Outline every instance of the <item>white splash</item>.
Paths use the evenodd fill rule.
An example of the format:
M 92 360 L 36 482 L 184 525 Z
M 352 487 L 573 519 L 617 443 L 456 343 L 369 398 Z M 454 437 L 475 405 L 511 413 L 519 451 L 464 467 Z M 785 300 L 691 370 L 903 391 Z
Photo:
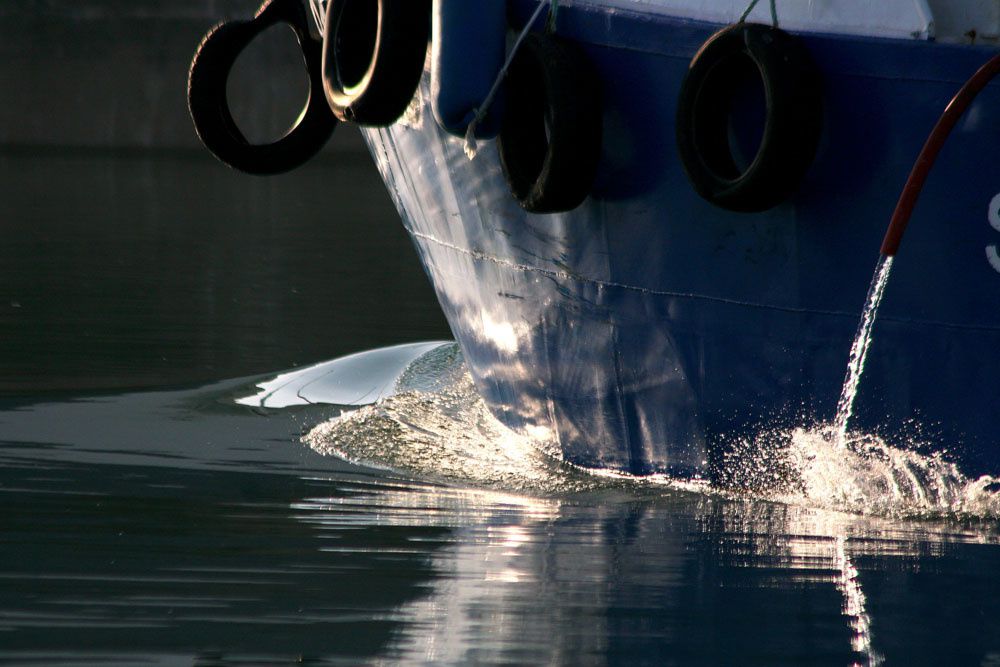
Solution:
M 846 441 L 839 441 L 840 433 L 835 425 L 796 429 L 781 433 L 760 433 L 754 441 L 737 444 L 726 461 L 731 486 L 783 502 L 851 513 L 889 517 L 928 518 L 954 518 L 973 517 L 994 520 L 1000 517 L 1000 479 L 985 475 L 975 479 L 969 478 L 939 450 L 929 454 L 922 453 L 918 443 L 911 443 L 907 448 L 893 447 L 875 435 L 856 435 Z
M 851 348 L 848 368 L 838 405 L 834 424 L 838 443 L 845 447 L 848 423 L 853 412 L 854 403 L 872 339 L 872 330 L 891 270 L 894 257 L 883 255 L 879 261 L 870 287 L 858 330 Z

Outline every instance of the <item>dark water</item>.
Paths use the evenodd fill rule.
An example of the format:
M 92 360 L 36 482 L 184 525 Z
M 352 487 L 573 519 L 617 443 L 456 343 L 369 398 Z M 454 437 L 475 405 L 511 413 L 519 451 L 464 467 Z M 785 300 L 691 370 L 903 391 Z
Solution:
M 447 328 L 380 183 L 363 157 L 327 158 L 292 176 L 267 181 L 238 176 L 199 156 L 6 153 L 0 156 L 0 637 L 0 664 L 53 665 L 497 664 L 834 665 L 1000 665 L 1000 554 L 996 520 L 982 517 L 880 518 L 767 500 L 722 496 L 672 484 L 590 476 L 530 452 L 491 422 L 459 375 L 442 397 L 413 394 L 339 418 L 340 408 L 318 405 L 267 411 L 234 403 L 277 371 L 399 342 L 448 338 Z M 346 449 L 380 468 L 350 464 L 330 454 Z

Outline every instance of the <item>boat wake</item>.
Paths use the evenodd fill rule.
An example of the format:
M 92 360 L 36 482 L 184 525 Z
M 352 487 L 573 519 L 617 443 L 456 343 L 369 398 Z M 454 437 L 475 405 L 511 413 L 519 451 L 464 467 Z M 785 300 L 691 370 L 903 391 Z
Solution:
M 570 494 L 589 491 L 647 487 L 687 489 L 701 488 L 698 484 L 659 476 L 641 477 L 582 468 L 566 462 L 553 442 L 518 434 L 503 425 L 491 414 L 477 392 L 456 344 L 436 348 L 414 360 L 398 378 L 393 394 L 372 404 L 346 413 L 314 428 L 303 441 L 320 454 L 331 455 L 359 465 L 396 472 L 424 479 L 510 492 L 544 495 Z
M 303 440 L 317 452 L 353 463 L 426 479 L 512 492 L 539 494 L 563 494 L 615 488 L 625 490 L 672 489 L 747 495 L 780 502 L 867 515 L 915 518 L 1000 518 L 1000 480 L 991 477 L 969 478 L 943 456 L 894 447 L 875 436 L 853 435 L 840 441 L 835 424 L 780 432 L 761 431 L 755 438 L 730 446 L 710 484 L 672 479 L 660 476 L 640 477 L 576 467 L 562 460 L 554 443 L 515 433 L 494 418 L 477 393 L 456 344 L 440 346 L 416 358 L 398 377 L 391 395 L 315 427 Z
M 415 360 L 399 377 L 392 395 L 375 403 L 344 414 L 314 428 L 303 440 L 319 453 L 336 456 L 353 463 L 433 480 L 514 492 L 547 494 L 583 492 L 609 485 L 610 477 L 594 474 L 564 462 L 549 443 L 517 434 L 504 426 L 490 413 L 476 391 L 457 345 L 452 344 L 437 348 Z

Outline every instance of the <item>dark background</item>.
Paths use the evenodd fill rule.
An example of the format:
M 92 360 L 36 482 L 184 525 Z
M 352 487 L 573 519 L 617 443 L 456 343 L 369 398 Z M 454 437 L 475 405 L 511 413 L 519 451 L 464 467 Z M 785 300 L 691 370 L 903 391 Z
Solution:
M 186 70 L 201 36 L 221 18 L 251 17 L 258 3 L 233 0 L 158 3 L 146 0 L 22 1 L 0 3 L 0 393 L 179 385 L 275 371 L 397 342 L 451 337 L 432 291 L 356 128 L 341 126 L 320 156 L 291 174 L 262 179 L 237 173 L 218 163 L 199 144 L 186 110 Z M 258 140 L 280 135 L 300 109 L 308 88 L 290 30 L 271 30 L 239 60 L 230 82 L 231 104 L 248 137 Z

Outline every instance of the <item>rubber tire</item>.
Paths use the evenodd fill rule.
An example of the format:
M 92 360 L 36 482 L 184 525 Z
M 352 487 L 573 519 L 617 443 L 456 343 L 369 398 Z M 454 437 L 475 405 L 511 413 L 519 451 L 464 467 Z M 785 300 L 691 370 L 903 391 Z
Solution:
M 502 168 L 512 194 L 526 211 L 537 213 L 551 213 L 569 211 L 580 205 L 591 192 L 601 152 L 602 112 L 599 79 L 590 61 L 580 49 L 569 42 L 547 35 L 531 33 L 523 41 L 511 64 L 506 82 L 507 104 L 498 143 Z
M 403 114 L 413 98 L 423 73 L 431 27 L 431 0 L 330 0 L 327 10 L 322 61 L 324 89 L 328 103 L 336 117 L 343 121 L 351 121 L 363 126 L 384 127 L 395 123 Z M 349 78 L 358 80 L 344 82 L 343 69 L 351 70 Z
M 815 157 L 822 127 L 822 102 L 821 79 L 808 51 L 797 38 L 770 26 L 743 23 L 730 26 L 714 34 L 695 55 L 680 90 L 676 121 L 676 139 L 682 165 L 695 190 L 708 201 L 724 209 L 746 212 L 757 212 L 769 209 L 788 199 L 796 190 Z M 751 61 L 763 84 L 766 108 L 764 129 L 759 150 L 745 171 L 741 172 L 735 164 L 728 138 L 728 129 L 732 84 L 747 68 L 746 58 Z
M 319 91 L 322 90 L 321 67 L 321 44 L 309 34 L 308 18 L 300 0 L 268 0 L 261 7 L 253 20 L 228 22 L 217 25 L 204 37 L 193 58 L 188 77 L 188 106 L 196 131 L 202 142 L 219 160 L 233 168 L 253 175 L 269 175 L 287 172 L 305 163 L 323 147 L 335 129 L 337 122 Z M 300 120 L 282 137 L 273 143 L 260 145 L 252 144 L 244 137 L 231 115 L 226 94 L 226 84 L 233 65 L 243 49 L 265 30 L 279 23 L 286 23 L 292 28 L 301 48 L 310 84 L 310 93 Z

